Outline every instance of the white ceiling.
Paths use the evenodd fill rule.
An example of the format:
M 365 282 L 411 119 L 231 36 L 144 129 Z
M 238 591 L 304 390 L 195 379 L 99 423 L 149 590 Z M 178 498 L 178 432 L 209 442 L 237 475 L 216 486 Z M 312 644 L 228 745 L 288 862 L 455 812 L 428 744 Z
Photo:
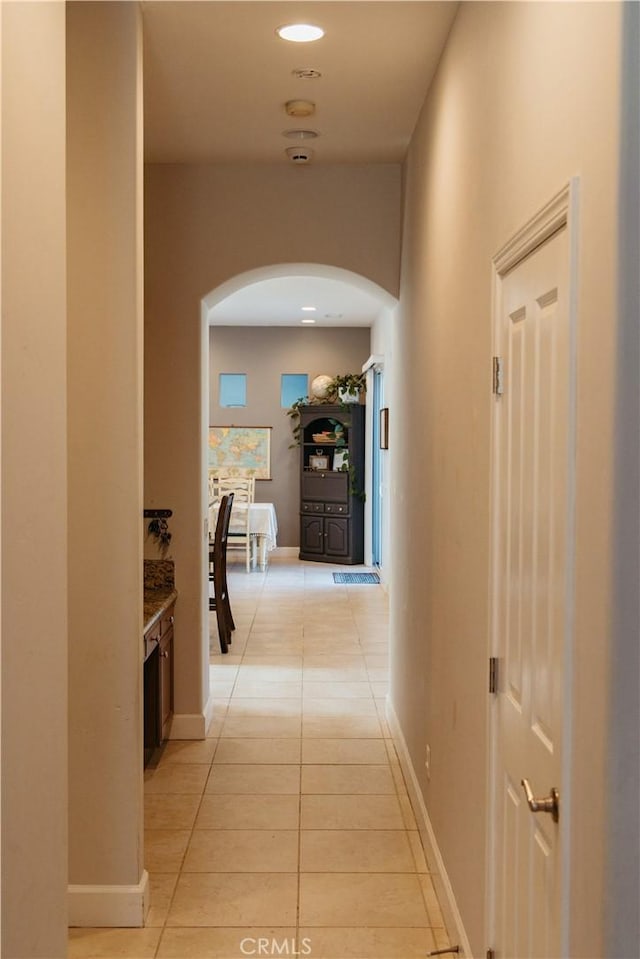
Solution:
M 285 276 L 263 280 L 245 287 L 227 297 L 211 308 L 208 315 L 210 325 L 293 326 L 301 325 L 302 319 L 315 319 L 316 323 L 309 328 L 370 326 L 382 309 L 381 300 L 373 294 L 357 288 L 349 282 L 312 276 Z M 316 311 L 303 311 L 302 306 L 316 306 Z
M 417 0 L 314 0 L 310 2 L 257 0 L 143 0 L 145 156 L 149 163 L 291 163 L 284 150 L 297 142 L 282 136 L 284 130 L 315 129 L 319 138 L 307 142 L 314 150 L 312 164 L 402 162 L 423 102 L 458 6 L 457 2 L 421 2 Z M 298 276 L 258 281 L 230 295 L 209 312 L 212 325 L 300 325 L 303 305 L 316 305 L 316 326 L 370 326 L 384 304 L 372 294 L 344 281 Z M 274 32 L 281 24 L 303 20 L 323 26 L 326 35 L 316 43 L 299 44 L 283 42 Z M 298 98 L 315 101 L 317 114 L 301 121 L 290 118 L 284 110 L 285 101 Z M 298 79 L 292 71 L 311 68 L 322 72 L 320 79 Z
M 357 162 L 401 162 L 457 8 L 457 3 L 386 0 L 317 0 L 313 2 L 253 0 L 194 0 L 142 0 L 144 47 L 145 148 L 148 162 L 290 162 L 283 151 L 293 143 L 282 136 L 283 130 L 311 127 L 321 134 L 314 142 L 314 163 Z M 278 25 L 301 20 L 317 23 L 325 29 L 325 37 L 314 43 L 288 43 L 274 33 Z M 316 116 L 296 122 L 285 114 L 284 102 L 302 97 L 316 103 Z M 320 79 L 297 79 L 291 71 L 311 67 L 323 73 Z

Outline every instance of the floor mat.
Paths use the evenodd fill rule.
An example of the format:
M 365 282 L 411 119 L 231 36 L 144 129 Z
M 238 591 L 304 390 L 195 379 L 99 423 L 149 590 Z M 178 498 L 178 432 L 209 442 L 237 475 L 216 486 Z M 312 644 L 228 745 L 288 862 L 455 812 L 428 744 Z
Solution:
M 378 573 L 353 573 L 349 572 L 345 573 L 339 572 L 333 572 L 333 578 L 335 583 L 342 584 L 378 584 L 380 581 Z

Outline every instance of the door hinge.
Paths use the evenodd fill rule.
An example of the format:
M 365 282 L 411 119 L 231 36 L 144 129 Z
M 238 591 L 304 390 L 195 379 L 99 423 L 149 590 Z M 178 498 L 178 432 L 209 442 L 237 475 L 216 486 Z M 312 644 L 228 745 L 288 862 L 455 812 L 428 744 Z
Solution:
M 504 394 L 503 369 L 503 362 L 501 356 L 493 356 L 493 363 L 492 386 L 493 395 L 494 394 L 499 396 Z
M 489 658 L 489 692 L 493 694 L 498 694 L 498 657 L 492 657 Z

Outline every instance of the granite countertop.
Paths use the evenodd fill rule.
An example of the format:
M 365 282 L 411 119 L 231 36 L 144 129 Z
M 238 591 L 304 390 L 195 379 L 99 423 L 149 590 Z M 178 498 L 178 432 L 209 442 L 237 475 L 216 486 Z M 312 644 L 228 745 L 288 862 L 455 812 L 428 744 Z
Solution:
M 143 612 L 144 633 L 154 626 L 161 616 L 176 598 L 174 564 L 173 560 L 150 560 L 144 559 L 144 589 Z

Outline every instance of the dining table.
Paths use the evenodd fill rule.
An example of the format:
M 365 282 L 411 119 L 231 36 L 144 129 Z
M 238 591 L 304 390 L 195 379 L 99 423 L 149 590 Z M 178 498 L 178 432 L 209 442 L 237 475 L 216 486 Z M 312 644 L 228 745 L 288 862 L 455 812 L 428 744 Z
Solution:
M 277 546 L 277 518 L 274 504 L 267 502 L 253 502 L 249 504 L 239 502 L 233 504 L 229 529 L 232 534 L 235 526 L 239 531 L 243 531 L 246 527 L 242 513 L 249 507 L 249 532 L 251 537 L 255 537 L 257 565 L 262 569 L 266 568 L 268 560 L 268 553 Z M 217 500 L 209 503 L 210 511 L 213 511 L 212 522 L 215 529 L 215 519 L 217 512 Z

